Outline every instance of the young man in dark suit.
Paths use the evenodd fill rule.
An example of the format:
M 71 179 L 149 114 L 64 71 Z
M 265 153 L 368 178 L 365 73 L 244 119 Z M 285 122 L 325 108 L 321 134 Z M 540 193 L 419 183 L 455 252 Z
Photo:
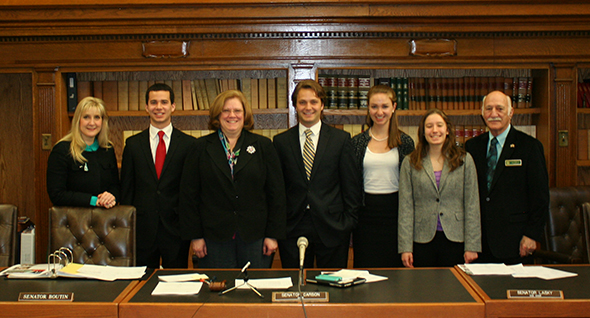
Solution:
M 138 134 L 127 139 L 123 155 L 121 171 L 122 189 L 122 204 L 135 206 L 137 210 L 136 242 L 137 248 L 137 265 L 152 268 L 186 268 L 188 264 L 189 241 L 182 241 L 179 234 L 178 207 L 181 177 L 185 159 L 194 146 L 196 139 L 174 128 L 171 123 L 171 115 L 175 109 L 173 90 L 167 84 L 153 84 L 146 92 L 146 110 L 150 118 L 150 127 Z
M 323 268 L 347 268 L 347 263 L 350 234 L 357 221 L 357 211 L 361 202 L 360 177 L 354 163 L 354 153 L 351 143 L 350 134 L 321 122 L 321 117 L 325 102 L 326 95 L 322 87 L 314 80 L 304 80 L 297 85 L 292 96 L 293 105 L 296 109 L 299 124 L 274 138 L 274 144 L 280 159 L 284 177 L 287 199 L 287 239 L 279 241 L 279 250 L 283 268 L 299 268 L 299 250 L 297 244 L 298 237 L 304 236 L 310 242 L 306 250 L 305 268 L 313 267 L 315 257 L 316 266 Z
M 481 263 L 504 263 L 508 264 L 533 263 L 532 253 L 541 239 L 549 207 L 549 198 L 548 175 L 545 160 L 543 146 L 540 141 L 512 127 L 510 123 L 513 113 L 511 98 L 500 91 L 495 91 L 488 94 L 483 101 L 482 114 L 490 133 L 483 134 L 466 142 L 466 149 L 472 156 L 475 162 L 478 175 L 481 215 L 482 239 L 482 252 L 477 261 Z

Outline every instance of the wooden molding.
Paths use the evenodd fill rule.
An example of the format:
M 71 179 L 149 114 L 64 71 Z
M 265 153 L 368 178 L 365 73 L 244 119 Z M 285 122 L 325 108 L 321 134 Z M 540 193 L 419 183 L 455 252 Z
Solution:
M 189 51 L 188 51 L 190 43 L 189 41 L 151 41 L 142 43 L 142 47 L 143 51 L 142 55 L 147 58 L 177 58 L 186 57 L 189 55 Z
M 425 56 L 430 57 L 453 56 L 457 56 L 457 41 L 453 39 L 419 39 L 417 40 L 410 40 L 409 43 L 410 47 L 409 54 L 411 56 Z

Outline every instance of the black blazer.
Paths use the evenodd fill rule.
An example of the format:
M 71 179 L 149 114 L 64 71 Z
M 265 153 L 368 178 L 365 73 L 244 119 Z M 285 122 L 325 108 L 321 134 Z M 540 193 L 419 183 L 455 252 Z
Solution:
M 84 163 L 75 162 L 69 151 L 70 141 L 61 141 L 54 146 L 48 159 L 47 176 L 47 190 L 52 203 L 57 206 L 74 206 L 89 207 L 91 198 L 106 191 L 114 195 L 118 202 L 120 199 L 120 188 L 119 175 L 114 148 L 99 148 L 93 152 L 83 152 L 83 156 L 88 160 L 86 164 L 88 172 L 84 170 Z
M 249 242 L 267 237 L 277 239 L 285 239 L 286 205 L 283 180 L 276 152 L 268 138 L 243 130 L 238 143 L 241 145 L 237 163 L 234 167 L 233 179 L 223 146 L 219 139 L 217 131 L 197 140 L 197 145 L 186 164 L 185 172 L 182 179 L 180 206 L 181 234 L 184 239 L 208 238 L 218 241 L 228 241 L 237 232 L 244 241 Z
M 487 241 L 493 255 L 498 258 L 519 258 L 519 244 L 523 235 L 541 242 L 544 225 L 549 211 L 549 194 L 548 175 L 545 160 L 543 146 L 540 141 L 526 134 L 511 127 L 499 158 L 494 175 L 490 191 L 487 190 L 487 148 L 490 134 L 486 133 L 466 141 L 466 149 L 472 156 L 475 161 L 478 177 L 482 225 L 482 239 Z
M 179 232 L 178 206 L 180 187 L 180 182 L 186 157 L 194 147 L 196 139 L 174 128 L 171 137 L 160 179 L 158 180 L 149 141 L 149 128 L 127 139 L 123 155 L 121 171 L 122 197 L 122 204 L 135 206 L 137 211 L 137 227 L 136 234 L 139 245 L 148 246 L 153 244 L 157 234 L 159 219 L 169 232 L 174 234 Z
M 361 188 L 359 172 L 356 168 L 354 152 L 351 141 L 350 134 L 323 123 L 322 124 L 310 180 L 306 177 L 301 150 L 298 125 L 274 137 L 274 144 L 280 159 L 286 187 L 287 201 L 287 237 L 291 238 L 299 235 L 296 229 L 304 215 L 306 207 L 309 204 L 314 224 L 323 243 L 327 246 L 336 246 L 349 238 L 351 231 L 357 223 L 357 212 L 361 202 Z

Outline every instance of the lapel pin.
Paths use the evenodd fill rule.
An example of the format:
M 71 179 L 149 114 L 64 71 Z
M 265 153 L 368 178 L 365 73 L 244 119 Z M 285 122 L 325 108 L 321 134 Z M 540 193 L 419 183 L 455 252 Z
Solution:
M 251 146 L 251 145 L 247 147 L 246 151 L 250 154 L 252 154 L 256 152 L 256 148 L 255 150 L 254 146 Z
M 510 144 L 510 148 L 515 148 L 515 145 L 514 144 Z

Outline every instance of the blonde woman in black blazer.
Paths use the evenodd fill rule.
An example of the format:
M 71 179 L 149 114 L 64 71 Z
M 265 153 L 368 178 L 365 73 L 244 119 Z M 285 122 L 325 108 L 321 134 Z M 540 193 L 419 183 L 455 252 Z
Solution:
M 419 126 L 419 139 L 417 149 L 403 162 L 400 177 L 400 196 L 398 249 L 405 267 L 450 267 L 455 265 L 474 261 L 481 250 L 481 235 L 479 201 L 476 169 L 472 157 L 455 144 L 452 124 L 441 110 L 431 109 L 423 117 Z
M 278 158 L 271 141 L 267 138 L 250 132 L 254 123 L 250 106 L 242 93 L 235 90 L 229 90 L 218 95 L 210 109 L 209 129 L 216 130 L 212 134 L 199 138 L 195 149 L 186 164 L 185 173 L 182 180 L 180 217 L 181 221 L 181 234 L 183 238 L 192 240 L 191 249 L 199 259 L 199 267 L 208 268 L 240 268 L 250 261 L 253 268 L 270 268 L 273 253 L 278 249 L 277 240 L 285 238 L 286 205 L 283 178 Z

